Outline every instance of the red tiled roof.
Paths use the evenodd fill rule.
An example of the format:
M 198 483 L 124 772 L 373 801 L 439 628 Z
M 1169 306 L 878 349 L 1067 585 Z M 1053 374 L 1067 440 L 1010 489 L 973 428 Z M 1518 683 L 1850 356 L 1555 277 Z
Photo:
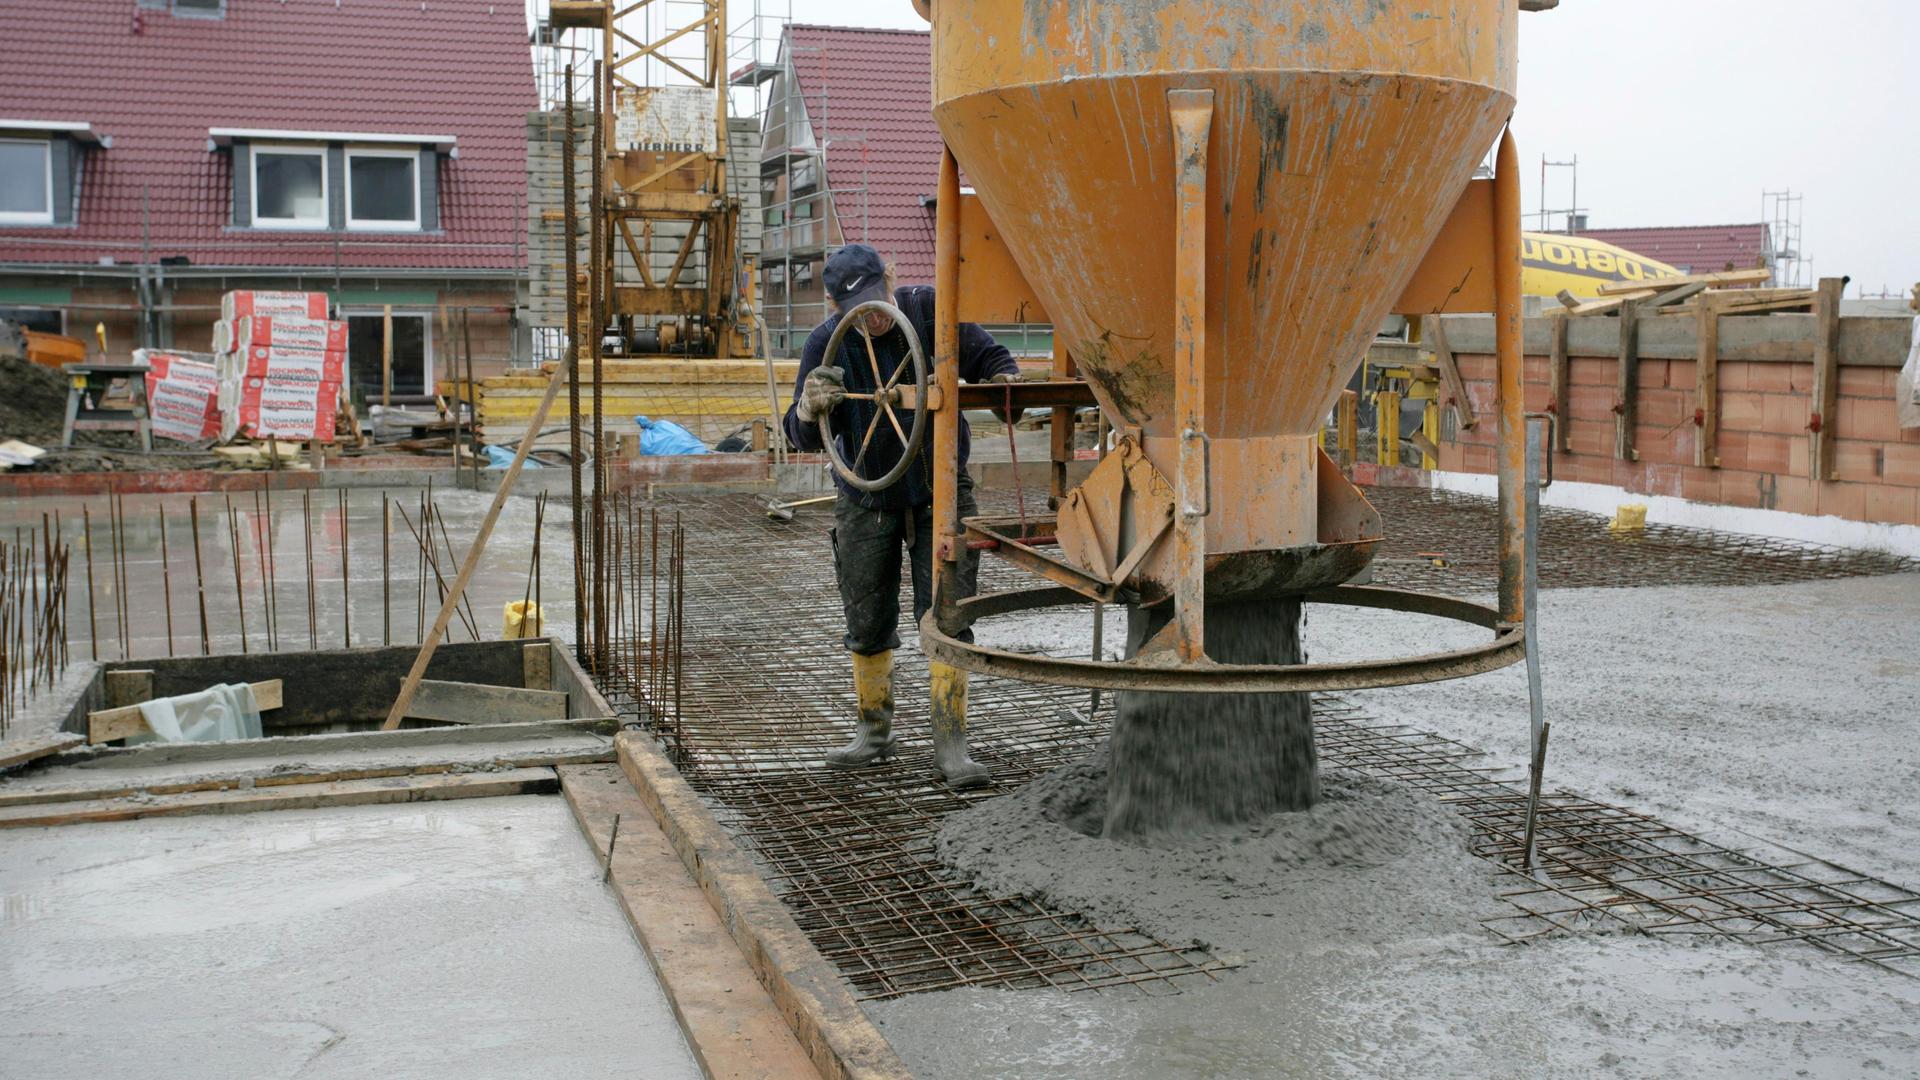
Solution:
M 901 284 L 932 284 L 934 271 L 934 213 L 920 201 L 936 191 L 942 141 L 931 114 L 930 40 L 928 32 L 793 25 L 787 29 L 790 54 L 816 139 L 826 146 L 827 179 L 845 240 L 869 243 L 895 264 Z
M 1578 235 L 1616 245 L 1629 251 L 1670 264 L 1687 273 L 1707 273 L 1733 269 L 1748 269 L 1763 266 L 1768 248 L 1768 226 L 1763 223 L 1730 225 L 1632 228 L 1585 230 Z
M 537 106 L 523 3 L 510 0 L 227 0 L 224 19 L 175 17 L 162 10 L 137 10 L 132 0 L 62 0 L 58 3 L 0 3 L 0 33 L 9 60 L 0 66 L 0 118 L 82 121 L 113 141 L 110 150 L 87 154 L 75 227 L 0 228 L 0 263 L 93 263 L 105 255 L 127 264 L 142 257 L 143 193 L 149 194 L 153 256 L 185 255 L 197 266 L 332 267 L 337 257 L 346 268 L 519 269 L 525 265 L 523 196 L 526 182 L 526 115 Z M 231 154 L 207 150 L 209 127 L 363 133 L 450 134 L 457 137 L 458 158 L 440 158 L 439 199 L 442 233 L 420 236 L 242 232 L 231 229 Z

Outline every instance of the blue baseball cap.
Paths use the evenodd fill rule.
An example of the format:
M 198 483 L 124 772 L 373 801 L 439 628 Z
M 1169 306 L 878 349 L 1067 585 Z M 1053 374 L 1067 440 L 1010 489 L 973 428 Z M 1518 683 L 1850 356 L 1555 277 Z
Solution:
M 878 299 L 892 301 L 886 285 L 886 264 L 875 248 L 863 244 L 850 244 L 833 253 L 826 261 L 822 275 L 827 294 L 845 311 L 867 301 Z

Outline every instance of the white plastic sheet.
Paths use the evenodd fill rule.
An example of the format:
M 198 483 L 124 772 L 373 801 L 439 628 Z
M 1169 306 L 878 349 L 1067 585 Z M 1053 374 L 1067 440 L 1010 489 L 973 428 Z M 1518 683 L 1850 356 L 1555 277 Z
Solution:
M 154 734 L 130 737 L 127 745 L 148 742 L 211 742 L 262 737 L 263 732 L 260 712 L 251 685 L 244 683 L 218 685 L 201 692 L 144 702 L 138 707 Z

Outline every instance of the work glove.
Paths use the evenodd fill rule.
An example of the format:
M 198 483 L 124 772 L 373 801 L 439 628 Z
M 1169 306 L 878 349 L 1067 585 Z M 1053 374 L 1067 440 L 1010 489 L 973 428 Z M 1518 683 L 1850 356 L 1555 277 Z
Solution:
M 1021 417 L 1024 411 L 1017 408 L 1010 410 L 1004 407 L 992 408 L 991 412 L 1004 423 L 1010 426 Z M 988 381 L 995 384 L 1016 384 L 1024 381 L 1022 375 L 1016 372 L 1003 372 L 992 375 Z
M 803 422 L 812 423 L 845 400 L 844 373 L 839 367 L 823 365 L 812 370 L 804 382 L 796 404 L 796 413 Z

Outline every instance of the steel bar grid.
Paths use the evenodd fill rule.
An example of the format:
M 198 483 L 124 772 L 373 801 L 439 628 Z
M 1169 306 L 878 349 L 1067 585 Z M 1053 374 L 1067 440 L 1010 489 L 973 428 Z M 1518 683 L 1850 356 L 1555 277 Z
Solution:
M 1541 511 L 1539 551 L 1540 587 L 1619 587 L 1673 585 L 1763 585 L 1920 571 L 1920 561 L 1885 553 L 1746 534 L 1655 524 L 1630 533 L 1613 534 L 1604 516 L 1548 506 Z M 1497 524 L 1493 499 L 1430 489 L 1374 487 L 1365 492 L 1386 521 L 1387 536 L 1375 561 L 1375 580 L 1383 584 L 1458 595 L 1495 590 L 1497 583 Z
M 1127 929 L 1102 927 L 1024 896 L 991 896 L 956 878 L 940 864 L 932 842 L 944 816 L 1081 757 L 1106 738 L 1111 704 L 1086 717 L 1086 692 L 975 677 L 970 712 L 975 758 L 993 769 L 994 788 L 958 794 L 931 779 L 924 665 L 903 659 L 896 682 L 899 748 L 891 760 L 851 772 L 823 768 L 823 753 L 846 739 L 855 707 L 823 509 L 784 523 L 769 520 L 759 499 L 735 495 L 618 506 L 613 527 L 644 533 L 664 518 L 661 538 L 619 535 L 611 542 L 629 554 L 612 665 L 601 681 L 623 713 L 655 733 L 681 770 L 761 867 L 806 934 L 868 1000 L 966 986 L 1169 992 L 1214 979 L 1228 967 L 1206 954 Z M 1496 868 L 1498 908 L 1483 924 L 1502 943 L 1595 929 L 1709 934 L 1757 945 L 1796 940 L 1859 961 L 1920 976 L 1920 896 L 1816 859 L 1775 860 L 1724 848 L 1638 813 L 1559 791 L 1544 796 L 1539 820 L 1537 877 L 1518 870 L 1526 797 L 1524 778 L 1486 767 L 1476 749 L 1419 728 L 1380 720 L 1337 695 L 1315 695 L 1316 735 L 1323 765 L 1407 783 L 1456 808 L 1470 824 L 1472 850 Z M 1682 530 L 1657 530 L 1628 546 L 1578 521 L 1548 531 L 1546 584 L 1676 583 L 1736 572 L 1746 581 L 1779 581 L 1907 569 L 1893 561 Z M 1471 534 L 1478 514 L 1491 573 L 1491 501 L 1378 492 L 1407 552 L 1426 551 L 1433 537 Z M 1455 589 L 1479 587 L 1470 547 L 1460 546 L 1444 581 Z M 982 589 L 1019 587 L 1028 578 L 990 559 L 982 568 Z M 1385 577 L 1413 563 L 1388 562 Z

